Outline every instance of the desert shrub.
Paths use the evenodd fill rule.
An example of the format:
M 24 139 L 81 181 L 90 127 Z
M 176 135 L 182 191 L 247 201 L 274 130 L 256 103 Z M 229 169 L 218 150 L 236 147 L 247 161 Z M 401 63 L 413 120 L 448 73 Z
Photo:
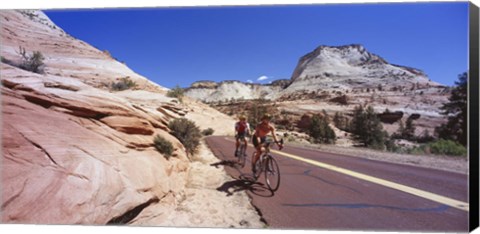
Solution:
M 411 148 L 407 148 L 403 150 L 408 154 L 417 155 L 423 155 L 430 154 L 429 148 L 425 145 L 421 145 L 419 146 L 415 146 Z
M 394 152 L 398 153 L 400 149 L 400 148 L 395 142 L 394 138 L 391 138 L 389 139 L 385 142 L 386 150 L 390 152 Z
M 158 151 L 164 155 L 166 159 L 169 159 L 172 154 L 174 149 L 172 143 L 167 140 L 161 136 L 159 135 L 157 135 L 154 139 L 154 145 L 157 150 Z
M 199 128 L 195 124 L 195 123 L 185 118 L 179 118 L 173 120 L 169 122 L 169 127 L 171 131 L 170 133 L 178 139 L 184 146 L 189 154 L 195 154 L 196 150 L 200 143 L 201 133 Z
M 427 146 L 432 154 L 444 155 L 461 156 L 465 156 L 467 153 L 467 149 L 462 145 L 458 143 L 451 140 L 440 139 L 436 141 L 428 144 L 427 145 Z
M 202 132 L 202 135 L 207 136 L 212 135 L 214 132 L 215 131 L 211 128 L 206 128 L 208 129 L 204 129 Z
M 44 57 L 42 53 L 38 51 L 34 51 L 33 53 L 29 55 L 23 47 L 19 47 L 20 51 L 18 53 L 22 56 L 22 60 L 20 65 L 18 67 L 22 69 L 36 73 L 43 73 L 43 72 L 44 62 L 43 64 Z
M 184 94 L 184 90 L 177 85 L 176 84 L 175 88 L 172 89 L 167 92 L 167 97 L 177 98 L 180 101 L 182 101 Z
M 112 90 L 117 91 L 121 91 L 136 87 L 137 86 L 136 82 L 132 81 L 129 77 L 124 77 L 119 79 L 121 80 L 117 82 L 112 82 L 111 87 Z

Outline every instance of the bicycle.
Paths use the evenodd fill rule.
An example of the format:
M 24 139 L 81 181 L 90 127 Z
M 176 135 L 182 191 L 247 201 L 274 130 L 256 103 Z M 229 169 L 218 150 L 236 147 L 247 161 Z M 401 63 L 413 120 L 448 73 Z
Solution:
M 265 150 L 257 161 L 254 165 L 256 169 L 254 175 L 254 179 L 257 180 L 263 171 L 265 174 L 265 180 L 268 187 L 273 192 L 278 190 L 280 183 L 280 170 L 278 164 L 274 158 L 270 153 L 270 145 L 272 142 L 271 140 L 267 140 L 264 144 Z M 280 140 L 280 145 L 283 145 L 283 139 Z M 282 148 L 280 146 L 280 151 Z
M 248 140 L 246 140 L 244 141 L 242 138 L 239 148 L 239 152 L 237 158 L 238 156 L 238 162 L 242 168 L 245 166 L 246 158 L 246 146 L 247 146 L 245 142 L 246 141 L 248 142 Z

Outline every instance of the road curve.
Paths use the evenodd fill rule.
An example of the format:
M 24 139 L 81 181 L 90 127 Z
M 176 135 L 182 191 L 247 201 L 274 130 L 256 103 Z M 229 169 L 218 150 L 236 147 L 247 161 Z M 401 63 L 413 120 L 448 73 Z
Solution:
M 230 195 L 239 191 L 246 191 L 252 199 L 252 203 L 256 206 L 269 227 L 279 229 L 303 229 L 365 231 L 408 231 L 431 232 L 468 232 L 468 179 L 466 175 L 438 170 L 370 160 L 361 158 L 287 146 L 281 152 L 273 153 L 279 163 L 281 174 L 281 182 L 279 190 L 273 193 L 267 189 L 262 178 L 257 182 L 252 181 L 250 159 L 253 149 L 249 144 L 247 164 L 243 169 L 234 163 L 234 145 L 233 138 L 214 136 L 206 138 L 206 142 L 219 161 L 211 166 L 224 166 L 225 170 L 234 178 L 217 189 Z

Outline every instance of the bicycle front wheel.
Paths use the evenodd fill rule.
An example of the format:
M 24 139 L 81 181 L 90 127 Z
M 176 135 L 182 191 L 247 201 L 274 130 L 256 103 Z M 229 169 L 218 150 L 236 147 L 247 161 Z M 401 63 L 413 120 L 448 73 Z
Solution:
M 279 187 L 280 181 L 280 172 L 278 164 L 274 158 L 270 156 L 269 156 L 265 164 L 265 180 L 267 184 L 267 185 L 271 191 L 277 191 Z

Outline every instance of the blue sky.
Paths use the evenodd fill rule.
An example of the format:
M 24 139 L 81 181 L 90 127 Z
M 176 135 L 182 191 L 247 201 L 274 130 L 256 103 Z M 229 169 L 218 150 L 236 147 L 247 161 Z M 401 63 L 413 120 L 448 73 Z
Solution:
M 395 3 L 373 4 L 330 4 L 287 6 L 198 7 L 167 8 L 80 10 L 50 10 L 45 12 L 55 23 L 71 35 L 88 43 L 102 50 L 107 50 L 120 61 L 124 61 L 132 70 L 165 87 L 172 88 L 176 85 L 187 87 L 196 80 L 235 80 L 267 83 L 276 79 L 290 79 L 300 57 L 322 45 L 338 46 L 349 44 L 363 44 L 368 51 L 381 56 L 390 63 L 417 68 L 424 71 L 433 81 L 452 86 L 458 75 L 468 70 L 468 2 L 454 2 L 452 3 Z

